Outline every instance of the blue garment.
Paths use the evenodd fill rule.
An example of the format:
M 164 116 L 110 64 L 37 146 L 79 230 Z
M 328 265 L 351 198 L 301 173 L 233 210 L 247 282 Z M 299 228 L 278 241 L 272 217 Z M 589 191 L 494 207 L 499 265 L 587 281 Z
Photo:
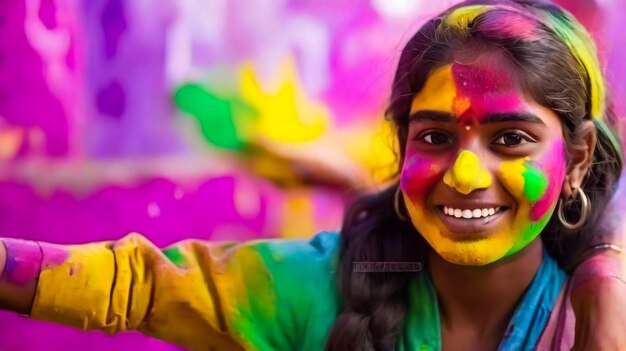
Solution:
M 542 262 L 539 269 L 516 309 L 499 347 L 501 351 L 534 350 L 544 329 L 547 324 L 561 289 L 566 279 L 566 274 L 558 266 L 555 260 L 544 251 Z M 441 331 L 437 295 L 429 275 L 425 273 L 419 274 L 411 289 L 411 298 L 404 329 L 398 341 L 398 351 L 420 350 L 429 351 L 441 351 Z
M 547 324 L 561 289 L 566 279 L 566 275 L 564 271 L 559 268 L 555 260 L 544 251 L 542 263 L 532 282 L 515 312 L 512 319 L 509 324 L 506 334 L 500 345 L 499 350 L 503 351 L 518 350 L 534 350 L 539 339 Z

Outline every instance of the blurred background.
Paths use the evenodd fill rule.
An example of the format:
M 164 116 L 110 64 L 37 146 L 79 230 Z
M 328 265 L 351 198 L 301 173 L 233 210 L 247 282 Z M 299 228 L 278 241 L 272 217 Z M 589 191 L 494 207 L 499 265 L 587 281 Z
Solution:
M 0 3 L 0 235 L 69 244 L 114 239 L 136 230 L 162 246 L 190 237 L 212 240 L 240 240 L 307 237 L 318 231 L 339 228 L 344 204 L 359 192 L 379 187 L 395 170 L 391 130 L 382 120 L 395 64 L 403 44 L 422 22 L 457 1 L 397 0 L 10 0 Z M 98 332 L 85 333 L 30 320 L 8 313 L 0 313 L 0 350 L 182 350 L 177 347 L 133 333 L 110 337 Z M 619 115 L 626 113 L 623 97 L 626 90 L 626 41 L 623 31 L 624 0 L 563 0 L 558 2 L 576 15 L 595 35 Z

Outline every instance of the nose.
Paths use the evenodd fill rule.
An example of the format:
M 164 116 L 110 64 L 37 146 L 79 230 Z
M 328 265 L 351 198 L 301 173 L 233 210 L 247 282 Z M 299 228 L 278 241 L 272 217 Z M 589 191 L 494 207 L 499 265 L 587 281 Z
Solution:
M 457 157 L 453 165 L 446 172 L 443 180 L 445 184 L 455 189 L 459 192 L 466 195 L 477 189 L 488 188 L 492 183 L 492 178 L 490 173 L 482 166 L 478 157 L 472 152 L 464 149 Z

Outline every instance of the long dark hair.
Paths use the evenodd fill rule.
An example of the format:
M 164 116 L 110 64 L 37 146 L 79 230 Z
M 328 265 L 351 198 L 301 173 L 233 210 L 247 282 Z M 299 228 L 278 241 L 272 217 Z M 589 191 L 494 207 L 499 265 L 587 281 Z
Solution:
M 454 54 L 469 48 L 500 51 L 518 72 L 526 91 L 540 104 L 551 109 L 560 116 L 568 151 L 583 142 L 580 128 L 584 120 L 592 120 L 597 129 L 597 142 L 591 167 L 581 186 L 590 199 L 592 208 L 589 218 L 583 228 L 569 233 L 562 227 L 554 215 L 541 235 L 547 249 L 563 268 L 571 267 L 582 250 L 588 245 L 597 221 L 613 191 L 622 169 L 622 153 L 618 137 L 614 134 L 616 119 L 609 105 L 593 44 L 588 34 L 573 17 L 556 6 L 544 1 L 518 0 L 491 1 L 483 0 L 463 2 L 429 21 L 409 40 L 402 52 L 395 75 L 387 116 L 397 128 L 399 165 L 403 165 L 408 129 L 408 118 L 413 98 L 422 88 L 430 72 L 439 67 L 454 62 Z M 411 223 L 400 219 L 394 210 L 394 195 L 397 183 L 380 192 L 365 196 L 354 202 L 346 211 L 341 232 L 340 267 L 338 277 L 344 306 L 330 333 L 326 350 L 394 350 L 404 321 L 408 302 L 408 286 L 415 273 L 367 273 L 353 272 L 353 262 L 404 262 L 423 261 L 427 245 Z M 456 21 L 449 21 L 455 10 L 474 5 L 487 5 L 475 15 Z M 576 206 L 569 206 L 565 217 L 578 218 L 579 212 Z M 514 31 L 516 20 L 528 24 Z

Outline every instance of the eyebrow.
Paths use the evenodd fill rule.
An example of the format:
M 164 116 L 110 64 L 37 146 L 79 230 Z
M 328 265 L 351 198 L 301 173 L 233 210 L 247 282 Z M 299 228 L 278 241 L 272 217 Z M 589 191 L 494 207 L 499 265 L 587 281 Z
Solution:
M 428 110 L 419 110 L 409 116 L 409 123 L 414 122 L 431 121 L 440 122 L 453 123 L 457 122 L 457 118 L 449 113 L 440 111 Z
M 545 123 L 537 116 L 531 113 L 526 112 L 522 112 L 518 113 L 517 112 L 513 113 L 501 113 L 487 114 L 480 124 L 487 124 L 509 122 L 525 122 L 545 125 Z
M 481 120 L 480 124 L 489 124 L 509 122 L 524 122 L 545 125 L 545 124 L 539 117 L 534 114 L 526 112 L 508 112 L 506 113 L 494 113 L 488 114 Z M 413 122 L 430 121 L 449 123 L 455 123 L 459 120 L 451 114 L 443 111 L 421 110 L 414 113 L 409 116 L 409 123 Z

